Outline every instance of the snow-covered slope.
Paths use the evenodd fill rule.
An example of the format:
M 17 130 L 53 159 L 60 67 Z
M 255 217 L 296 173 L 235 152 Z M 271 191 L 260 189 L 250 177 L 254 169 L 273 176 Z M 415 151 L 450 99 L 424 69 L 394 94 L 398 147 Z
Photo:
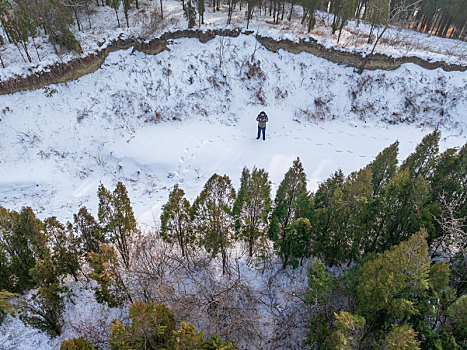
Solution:
M 252 37 L 242 35 L 238 38 L 217 38 L 203 45 L 194 39 L 174 40 L 169 50 L 154 57 L 130 50 L 111 53 L 101 69 L 78 80 L 35 91 L 0 97 L 0 204 L 17 210 L 26 205 L 32 206 L 42 219 L 53 214 L 62 220 L 70 220 L 83 204 L 96 213 L 97 201 L 96 191 L 100 182 L 111 187 L 120 179 L 126 184 L 140 223 L 151 225 L 158 221 L 160 209 L 173 185 L 179 182 L 192 201 L 213 173 L 228 174 L 238 187 L 242 166 L 266 168 L 275 187 L 298 155 L 303 161 L 311 190 L 340 167 L 346 174 L 367 164 L 384 148 L 396 140 L 400 140 L 400 159 L 405 158 L 426 133 L 439 126 L 442 131 L 441 148 L 460 146 L 466 142 L 466 72 L 428 71 L 413 65 L 406 65 L 393 72 L 373 71 L 358 75 L 351 69 L 333 64 L 309 54 L 271 53 L 259 45 Z M 263 108 L 268 114 L 267 141 L 256 140 L 256 116 Z

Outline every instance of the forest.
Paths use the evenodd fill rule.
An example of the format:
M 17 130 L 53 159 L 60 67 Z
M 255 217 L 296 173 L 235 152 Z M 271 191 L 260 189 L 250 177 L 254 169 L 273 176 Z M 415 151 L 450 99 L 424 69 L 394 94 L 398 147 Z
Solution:
M 204 15 L 206 11 L 215 11 L 227 10 L 226 24 L 231 24 L 233 12 L 245 13 L 245 27 L 249 28 L 250 20 L 256 16 L 270 17 L 274 25 L 286 21 L 292 21 L 303 24 L 309 32 L 314 28 L 316 21 L 315 13 L 319 10 L 332 14 L 332 33 L 336 35 L 339 41 L 343 29 L 350 20 L 365 21 L 371 25 L 367 43 L 374 43 L 372 53 L 389 26 L 397 26 L 444 37 L 465 40 L 467 9 L 463 0 L 313 0 L 273 0 L 269 1 L 255 0 L 227 0 L 223 2 L 216 0 L 208 2 L 204 0 L 182 0 L 181 5 L 190 28 L 204 24 Z M 138 0 L 46 0 L 0 0 L 0 47 L 8 43 L 15 45 L 25 62 L 33 62 L 34 53 L 39 61 L 41 60 L 35 38 L 46 34 L 51 42 L 72 51 L 82 52 L 81 46 L 71 29 L 75 24 L 79 32 L 83 31 L 85 25 L 91 27 L 90 13 L 98 6 L 110 6 L 114 11 L 118 27 L 125 25 L 129 27 L 129 11 L 133 8 L 139 9 Z M 153 26 L 162 21 L 164 10 L 162 0 L 160 0 L 160 10 L 151 21 Z M 5 63 L 0 54 L 0 63 L 5 69 Z M 126 23 L 121 23 L 122 14 Z M 294 14 L 294 9 L 301 9 Z
M 107 334 L 90 333 L 63 342 L 60 349 L 219 349 L 254 348 L 264 332 L 264 319 L 271 319 L 273 339 L 267 340 L 270 348 L 277 344 L 287 348 L 285 339 L 298 330 L 297 323 L 305 323 L 307 331 L 297 335 L 304 349 L 465 349 L 467 345 L 467 236 L 465 230 L 467 183 L 467 145 L 439 153 L 440 133 L 436 130 L 424 137 L 413 153 L 398 165 L 398 141 L 386 148 L 367 166 L 346 176 L 339 169 L 313 192 L 307 189 L 307 178 L 299 158 L 295 160 L 279 185 L 273 200 L 267 171 L 243 168 L 239 190 L 234 188 L 228 176 L 213 174 L 191 204 L 180 185 L 175 185 L 162 209 L 159 229 L 149 232 L 139 230 L 125 185 L 120 181 L 112 191 L 101 184 L 97 192 L 99 205 L 96 218 L 83 206 L 71 222 L 61 223 L 54 216 L 41 221 L 28 206 L 18 212 L 0 207 L 0 320 L 9 313 L 55 337 L 62 333 L 64 307 L 71 299 L 70 282 L 90 281 L 98 303 L 129 310 L 126 318 L 114 320 Z M 255 289 L 242 272 L 242 261 L 259 274 L 276 276 L 305 266 L 307 281 L 303 291 L 279 295 L 270 279 L 267 290 Z M 289 298 L 299 298 L 299 304 L 291 305 Z M 277 305 L 286 305 L 282 311 Z

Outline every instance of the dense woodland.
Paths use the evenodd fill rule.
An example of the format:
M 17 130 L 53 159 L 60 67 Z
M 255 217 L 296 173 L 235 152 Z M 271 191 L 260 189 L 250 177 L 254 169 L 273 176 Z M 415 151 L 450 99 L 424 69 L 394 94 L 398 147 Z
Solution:
M 112 307 L 129 308 L 128 318 L 114 321 L 107 336 L 91 334 L 64 342 L 61 349 L 92 349 L 96 346 L 119 349 L 236 349 L 236 340 L 251 345 L 263 332 L 258 321 L 265 316 L 261 308 L 278 312 L 272 290 L 255 292 L 241 272 L 238 258 L 232 258 L 234 250 L 243 252 L 240 259 L 260 274 L 279 275 L 306 265 L 308 286 L 303 290 L 297 310 L 292 310 L 294 322 L 276 315 L 273 333 L 280 348 L 290 348 L 284 340 L 297 326 L 297 318 L 308 325 L 309 331 L 299 335 L 304 349 L 465 349 L 467 345 L 467 236 L 465 230 L 467 211 L 467 145 L 439 153 L 439 131 L 425 137 L 408 158 L 398 166 L 398 143 L 390 144 L 366 167 L 345 176 L 339 169 L 314 192 L 307 191 L 305 173 L 299 158 L 295 160 L 278 187 L 273 201 L 267 172 L 262 169 L 242 169 L 240 189 L 235 190 L 228 176 L 212 175 L 192 204 L 188 201 L 182 188 L 175 184 L 162 210 L 160 230 L 140 233 L 125 186 L 120 181 L 112 192 L 100 184 L 98 191 L 99 206 L 96 218 L 84 207 L 65 225 L 53 217 L 40 221 L 28 206 L 17 212 L 0 207 L 0 315 L 2 320 L 8 312 L 53 336 L 61 335 L 65 303 L 70 299 L 70 281 L 92 281 L 96 300 Z M 196 330 L 187 320 L 200 324 L 204 334 Z
M 206 11 L 214 11 L 227 10 L 226 23 L 230 24 L 234 12 L 245 13 L 245 27 L 249 28 L 250 20 L 256 16 L 270 17 L 275 25 L 289 20 L 299 22 L 310 32 L 316 24 L 315 14 L 317 10 L 326 11 L 333 15 L 332 32 L 339 40 L 343 29 L 349 20 L 367 21 L 371 26 L 368 43 L 374 42 L 374 49 L 388 27 L 392 25 L 409 28 L 423 32 L 450 38 L 465 39 L 467 16 L 467 7 L 464 0 L 298 0 L 272 0 L 268 1 L 258 0 L 213 0 L 209 2 L 202 0 L 183 0 L 181 2 L 189 28 L 204 24 L 204 15 Z M 89 14 L 98 6 L 110 6 L 115 12 L 117 26 L 125 25 L 129 26 L 129 12 L 132 7 L 140 8 L 137 0 L 0 0 L 0 46 L 10 42 L 16 46 L 24 60 L 32 63 L 34 55 L 41 60 L 34 37 L 47 34 L 51 42 L 81 53 L 81 46 L 70 29 L 75 25 L 80 32 L 86 26 L 93 27 Z M 164 15 L 162 0 L 160 0 L 160 13 L 156 14 L 150 25 L 154 26 L 161 21 Z M 293 12 L 300 6 L 299 16 Z M 0 54 L 0 64 L 5 65 Z M 125 24 L 121 23 L 125 17 Z

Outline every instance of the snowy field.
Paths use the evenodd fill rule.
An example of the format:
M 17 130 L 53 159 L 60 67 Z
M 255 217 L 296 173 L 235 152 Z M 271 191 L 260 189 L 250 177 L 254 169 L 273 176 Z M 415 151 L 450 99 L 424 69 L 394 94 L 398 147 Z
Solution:
M 0 96 L 0 204 L 19 211 L 22 206 L 31 206 L 42 219 L 54 215 L 63 221 L 71 219 L 82 205 L 97 213 L 97 188 L 100 182 L 111 188 L 120 180 L 127 186 L 134 209 L 140 223 L 148 226 L 157 225 L 161 208 L 174 184 L 179 182 L 191 202 L 198 195 L 207 179 L 215 172 L 229 175 L 238 189 L 242 166 L 263 168 L 268 171 L 275 190 L 294 159 L 299 155 L 308 176 L 309 189 L 316 190 L 318 184 L 340 168 L 347 174 L 368 164 L 383 149 L 399 139 L 401 160 L 414 151 L 417 143 L 436 126 L 442 130 L 441 148 L 461 146 L 466 142 L 467 73 L 426 70 L 414 65 L 406 65 L 393 72 L 374 71 L 356 75 L 354 71 L 305 53 L 296 55 L 281 51 L 275 55 L 257 44 L 254 38 L 242 35 L 238 38 L 215 39 L 203 45 L 194 39 L 175 40 L 168 51 L 152 56 L 130 50 L 111 53 L 100 70 L 77 80 L 36 91 Z M 266 141 L 256 139 L 256 115 L 263 109 L 270 115 Z M 254 64 L 249 64 L 254 51 Z

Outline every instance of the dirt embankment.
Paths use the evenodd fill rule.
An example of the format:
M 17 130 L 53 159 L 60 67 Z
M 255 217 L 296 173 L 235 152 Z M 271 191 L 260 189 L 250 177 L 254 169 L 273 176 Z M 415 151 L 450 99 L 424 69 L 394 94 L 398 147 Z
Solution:
M 115 40 L 103 49 L 82 58 L 77 58 L 65 63 L 60 63 L 47 67 L 43 71 L 34 73 L 25 77 L 16 77 L 0 82 L 0 95 L 9 94 L 21 91 L 39 89 L 49 85 L 69 81 L 94 72 L 101 67 L 109 53 L 132 47 L 138 51 L 155 55 L 167 49 L 168 41 L 181 38 L 198 38 L 203 44 L 219 35 L 223 36 L 236 37 L 242 34 L 253 35 L 253 31 L 227 30 L 211 30 L 207 31 L 193 30 L 183 30 L 163 34 L 160 38 L 156 38 L 148 42 L 143 42 L 135 38 Z M 276 40 L 270 37 L 256 36 L 257 40 L 266 48 L 274 53 L 281 49 L 293 53 L 308 52 L 316 56 L 324 58 L 338 64 L 354 67 L 360 70 L 373 70 L 377 69 L 390 70 L 396 69 L 405 63 L 414 63 L 424 68 L 431 69 L 441 68 L 446 71 L 467 71 L 467 66 L 449 64 L 442 62 L 431 62 L 412 56 L 408 57 L 396 58 L 381 54 L 375 54 L 371 56 L 365 57 L 358 53 L 342 51 L 332 48 L 327 48 L 313 39 L 296 42 L 288 40 Z

